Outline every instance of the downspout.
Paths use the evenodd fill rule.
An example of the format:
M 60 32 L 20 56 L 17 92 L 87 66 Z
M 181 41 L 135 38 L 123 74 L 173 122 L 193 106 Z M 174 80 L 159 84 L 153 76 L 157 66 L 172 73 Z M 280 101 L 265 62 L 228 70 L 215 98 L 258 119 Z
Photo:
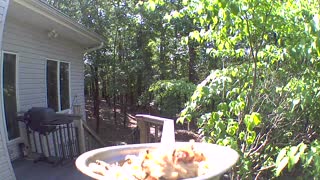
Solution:
M 83 153 L 86 151 L 85 143 L 84 132 L 82 119 L 80 119 L 79 124 L 79 134 L 80 138 L 79 140 L 80 152 Z M 100 49 L 104 46 L 104 42 L 99 42 L 101 43 L 97 46 L 90 48 L 85 49 L 84 54 L 84 56 L 89 53 L 96 50 Z M 82 115 L 84 117 L 85 117 L 85 113 L 83 110 Z M 74 98 L 74 102 L 76 100 L 77 96 L 75 96 Z M 79 111 L 78 114 L 81 112 L 81 110 L 77 110 Z M 73 101 L 73 106 L 75 105 Z

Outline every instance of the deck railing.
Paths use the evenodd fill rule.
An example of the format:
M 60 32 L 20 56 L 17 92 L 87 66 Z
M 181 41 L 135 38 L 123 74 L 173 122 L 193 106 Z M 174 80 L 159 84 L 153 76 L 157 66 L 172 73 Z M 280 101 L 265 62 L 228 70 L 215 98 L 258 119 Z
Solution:
M 107 146 L 107 145 L 98 135 L 98 134 L 87 125 L 86 122 L 83 122 L 83 126 L 85 141 L 85 150 L 88 151 L 90 150 L 99 148 Z
M 159 142 L 159 141 L 164 142 L 174 142 L 175 140 L 174 127 L 174 120 L 155 116 L 143 114 L 137 114 L 136 116 L 137 124 L 139 129 L 140 135 L 140 143 L 144 143 Z
M 43 161 L 54 164 L 59 164 L 66 160 L 73 159 L 80 154 L 78 134 L 78 127 L 73 122 L 81 118 L 80 116 L 68 114 L 68 116 L 64 115 L 60 117 L 67 118 L 71 118 L 75 120 L 64 124 L 46 125 L 50 130 L 46 132 L 42 132 L 40 133 L 31 129 L 28 125 L 25 126 L 26 138 L 26 142 L 18 144 L 23 152 L 22 151 L 21 155 L 26 156 L 30 156 L 30 158 L 34 159 L 34 162 Z M 23 115 L 18 118 L 23 122 Z M 24 147 L 27 143 L 27 149 L 24 149 Z
M 136 119 L 139 131 L 139 143 L 162 142 L 175 142 L 174 127 L 174 120 L 155 116 L 143 114 L 138 114 L 134 117 L 130 117 Z M 80 119 L 74 122 L 78 129 L 79 145 L 80 153 L 82 153 L 94 149 L 107 146 L 108 144 L 100 138 L 98 134 L 88 126 L 86 122 Z M 79 109 L 74 109 L 74 114 L 80 114 Z
M 75 122 L 75 123 L 79 130 L 78 132 L 79 146 L 80 152 L 83 153 L 90 150 L 107 146 L 107 144 L 99 137 L 97 133 L 88 126 L 87 123 L 80 118 L 80 119 Z M 82 115 L 81 114 L 80 106 L 74 106 L 73 111 L 74 114 Z

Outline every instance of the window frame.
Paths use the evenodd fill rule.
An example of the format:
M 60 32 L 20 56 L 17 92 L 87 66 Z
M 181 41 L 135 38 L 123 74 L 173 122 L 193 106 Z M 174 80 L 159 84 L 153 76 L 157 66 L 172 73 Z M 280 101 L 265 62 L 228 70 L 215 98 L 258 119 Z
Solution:
M 22 141 L 21 130 L 18 121 L 19 136 L 13 139 L 9 140 L 8 131 L 6 123 L 5 111 L 4 106 L 4 94 L 3 90 L 4 86 L 3 77 L 4 73 L 3 69 L 4 63 L 4 54 L 8 54 L 15 55 L 16 57 L 16 63 L 15 72 L 16 78 L 15 82 L 16 94 L 17 115 L 18 115 L 20 111 L 20 107 L 19 84 L 19 54 L 18 52 L 2 50 L 1 53 L 1 84 L 0 82 L 1 93 L 0 93 L 2 100 L 1 105 L 2 117 L 4 121 L 3 122 L 4 133 L 8 144 L 10 144 Z
M 47 77 L 47 65 L 48 61 L 53 61 L 57 62 L 57 87 L 58 97 L 57 95 L 58 101 L 58 113 L 63 113 L 70 112 L 72 104 L 71 103 L 71 62 L 60 60 L 55 59 L 51 58 L 46 58 L 45 65 L 45 77 Z M 68 75 L 69 81 L 68 85 L 69 97 L 69 108 L 67 109 L 61 110 L 61 102 L 60 85 L 60 62 L 68 64 L 68 69 L 69 73 Z M 45 78 L 46 94 L 46 104 L 48 108 L 48 85 L 47 78 Z

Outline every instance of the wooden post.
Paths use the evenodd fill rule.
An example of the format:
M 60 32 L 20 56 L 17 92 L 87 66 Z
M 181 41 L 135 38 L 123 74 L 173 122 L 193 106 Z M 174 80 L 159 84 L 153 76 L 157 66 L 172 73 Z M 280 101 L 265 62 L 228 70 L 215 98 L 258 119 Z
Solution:
M 137 114 L 136 116 L 137 124 L 138 122 L 138 127 L 140 131 L 140 143 L 149 143 L 150 141 L 150 124 L 156 125 L 155 129 L 155 133 L 157 137 L 158 131 L 157 126 L 163 126 L 163 129 L 161 135 L 161 143 L 165 143 L 172 144 L 175 142 L 174 125 L 174 120 L 170 119 L 164 118 L 148 115 L 141 114 Z
M 136 120 L 137 119 L 138 126 L 140 133 L 140 143 L 147 143 L 148 141 L 148 134 L 150 133 L 149 131 L 151 130 L 148 130 L 148 126 L 145 121 L 144 122 L 142 118 L 138 118 L 137 116 Z
M 84 134 L 83 121 L 81 117 L 79 120 L 75 121 L 75 124 L 78 128 L 78 132 L 79 138 L 78 136 L 79 143 L 79 147 L 80 153 L 82 153 L 86 152 L 85 141 L 85 136 Z M 81 109 L 81 105 L 74 105 L 73 108 L 73 114 L 78 115 L 82 117 Z
M 155 142 L 158 142 L 159 140 L 159 126 L 157 125 L 155 125 Z
M 150 143 L 151 142 L 150 133 L 150 126 L 151 126 L 149 122 L 145 122 L 145 129 L 146 143 Z

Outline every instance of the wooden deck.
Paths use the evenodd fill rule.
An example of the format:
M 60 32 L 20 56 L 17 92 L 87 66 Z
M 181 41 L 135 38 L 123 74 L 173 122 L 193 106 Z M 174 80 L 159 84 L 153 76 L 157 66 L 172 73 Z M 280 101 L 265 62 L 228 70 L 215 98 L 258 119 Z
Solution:
M 25 160 L 21 159 L 23 160 L 17 160 L 13 162 L 12 163 L 15 174 L 17 180 L 91 180 L 91 178 L 87 177 L 79 172 L 75 166 L 74 164 L 74 160 L 71 160 L 62 165 L 53 166 L 53 165 L 43 162 L 33 163 L 33 161 L 29 160 Z
M 15 174 L 17 180 L 88 180 L 92 179 L 88 177 L 79 172 L 75 166 L 75 160 L 70 159 L 63 163 L 63 165 L 55 165 L 49 164 L 45 162 L 40 162 L 34 163 L 32 160 L 23 159 L 17 160 L 12 163 Z M 149 115 L 139 114 L 135 118 L 138 123 L 138 125 L 140 132 L 140 143 L 145 143 L 152 142 L 151 134 L 153 134 L 155 142 L 169 143 L 173 143 L 175 141 L 174 126 L 174 120 Z M 84 141 L 80 145 L 80 150 L 85 151 L 93 149 L 100 147 L 106 146 L 95 133 L 80 119 L 80 124 L 77 124 L 78 127 L 84 127 L 83 132 L 78 133 L 83 135 L 79 137 L 80 141 Z M 98 141 L 97 142 L 99 146 L 90 148 L 86 146 L 86 142 L 90 142 L 91 140 L 84 138 L 87 132 L 87 136 L 92 136 L 92 140 Z M 153 130 L 155 132 L 150 132 Z

